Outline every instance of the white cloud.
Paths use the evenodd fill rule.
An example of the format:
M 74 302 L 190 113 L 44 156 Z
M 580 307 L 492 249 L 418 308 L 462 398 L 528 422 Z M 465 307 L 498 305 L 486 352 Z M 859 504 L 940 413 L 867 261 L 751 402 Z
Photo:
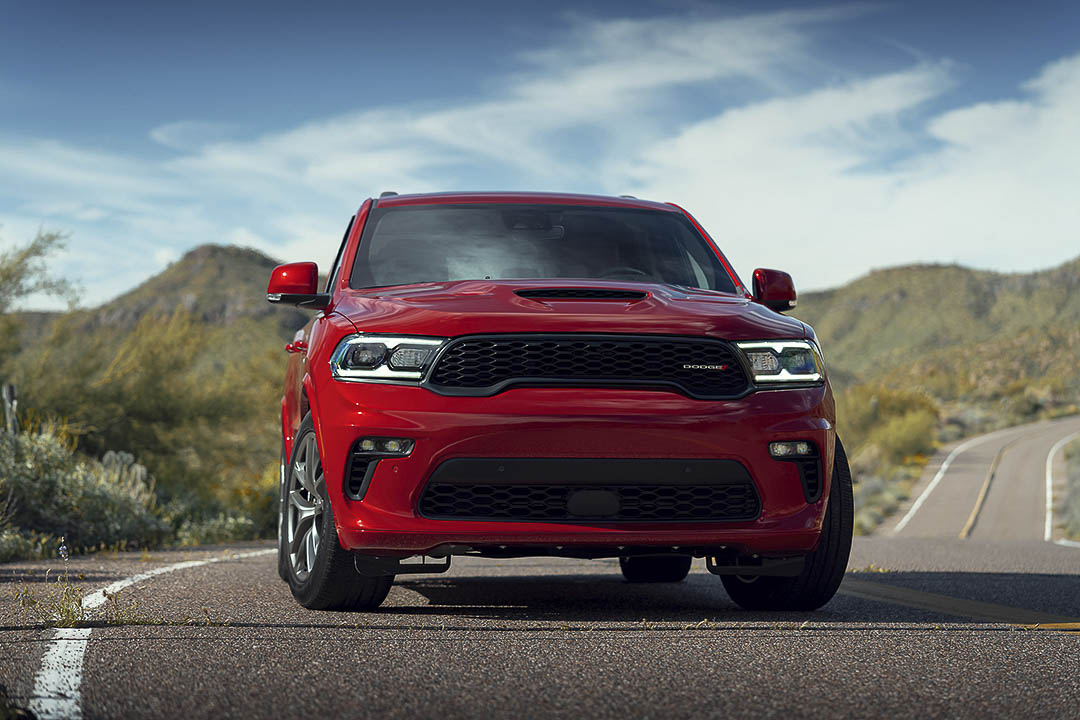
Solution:
M 150 131 L 149 135 L 152 140 L 166 147 L 181 151 L 194 151 L 210 143 L 222 140 L 229 132 L 232 127 L 227 124 L 188 120 L 183 120 L 159 126 Z
M 154 128 L 150 138 L 177 152 L 164 162 L 76 148 L 49 140 L 0 141 L 0 180 L 9 191 L 0 211 L 20 228 L 35 217 L 74 231 L 73 245 L 65 259 L 68 272 L 85 278 L 89 302 L 99 302 L 193 245 L 223 241 L 255 247 L 283 260 L 314 259 L 324 266 L 331 260 L 348 217 L 363 198 L 384 189 L 407 191 L 516 188 L 621 193 L 677 201 L 703 221 L 745 277 L 755 265 L 789 268 L 802 288 L 831 286 L 879 266 L 916 261 L 957 261 L 1006 270 L 1048 266 L 1076 254 L 1080 224 L 1080 138 L 1073 129 L 1080 109 L 1080 55 L 1048 66 L 1010 98 L 928 115 L 928 100 L 943 106 L 956 80 L 949 61 L 921 59 L 911 66 L 875 76 L 826 65 L 819 31 L 865 10 L 847 7 L 723 18 L 691 16 L 638 20 L 570 19 L 564 42 L 524 52 L 489 95 L 436 106 L 379 106 L 245 139 L 222 125 L 186 120 Z
M 910 70 L 738 108 L 693 125 L 622 163 L 612 174 L 623 173 L 636 196 L 674 198 L 697 216 L 725 251 L 745 280 L 755 265 L 791 269 L 799 286 L 818 287 L 838 283 L 873 266 L 917 259 L 881 242 L 888 206 L 909 172 L 861 170 L 866 164 L 911 140 L 894 119 L 943 92 L 950 84 L 947 66 L 921 65 Z
M 622 169 L 640 194 L 673 197 L 693 209 L 745 276 L 755 265 L 791 269 L 799 286 L 817 288 L 839 284 L 876 267 L 923 261 L 953 261 L 1006 271 L 1027 271 L 1065 261 L 1080 253 L 1080 202 L 1080 138 L 1073 130 L 1080 107 L 1080 56 L 1053 64 L 1024 86 L 1024 98 L 960 108 L 929 119 L 915 128 L 936 142 L 894 165 L 880 163 L 892 147 L 908 147 L 914 138 L 901 121 L 927 100 L 942 95 L 950 86 L 948 65 L 923 65 L 906 72 L 864 80 L 732 110 L 691 127 L 628 160 Z

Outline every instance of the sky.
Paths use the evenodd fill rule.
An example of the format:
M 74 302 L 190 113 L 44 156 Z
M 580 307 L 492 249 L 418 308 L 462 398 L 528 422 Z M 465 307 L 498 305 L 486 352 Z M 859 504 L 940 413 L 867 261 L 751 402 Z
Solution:
M 566 2 L 254 3 L 0 2 L 0 250 L 28 242 L 40 228 L 68 233 L 68 246 L 50 265 L 81 286 L 83 305 L 97 305 L 152 276 L 195 246 L 211 243 L 251 246 L 283 261 L 330 263 L 349 218 L 364 199 L 382 191 L 531 190 L 624 194 L 681 204 L 698 217 L 746 280 L 756 266 L 788 270 L 801 291 L 838 286 L 877 268 L 914 263 L 955 263 L 1010 273 L 1050 267 L 1080 255 L 1080 2 L 941 2 L 825 4 L 806 2 Z M 33 297 L 34 307 L 53 307 L 56 301 Z

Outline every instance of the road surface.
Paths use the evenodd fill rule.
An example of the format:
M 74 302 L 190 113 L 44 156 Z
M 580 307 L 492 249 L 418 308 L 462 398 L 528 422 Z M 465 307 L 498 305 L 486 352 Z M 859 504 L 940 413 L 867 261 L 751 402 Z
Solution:
M 1079 717 L 1080 697 L 1080 547 L 1045 541 L 1046 457 L 1058 441 L 1080 430 L 1080 417 L 1004 430 L 943 451 L 931 461 L 910 502 L 874 537 L 856 538 L 848 576 L 835 600 L 815 614 L 753 613 L 737 609 L 699 560 L 681 585 L 626 585 L 615 562 L 536 559 L 510 561 L 456 560 L 449 575 L 405 577 L 395 585 L 381 611 L 370 613 L 309 612 L 298 606 L 275 574 L 273 550 L 263 543 L 179 552 L 72 558 L 66 571 L 90 605 L 91 627 L 57 631 L 36 626 L 13 599 L 18 589 L 43 595 L 45 569 L 62 572 L 59 562 L 0 565 L 0 682 L 11 706 L 34 709 L 41 717 L 364 717 L 379 718 L 704 717 Z M 121 616 L 96 590 L 137 577 L 118 594 Z M 1063 464 L 1058 450 L 1051 479 L 1060 485 Z

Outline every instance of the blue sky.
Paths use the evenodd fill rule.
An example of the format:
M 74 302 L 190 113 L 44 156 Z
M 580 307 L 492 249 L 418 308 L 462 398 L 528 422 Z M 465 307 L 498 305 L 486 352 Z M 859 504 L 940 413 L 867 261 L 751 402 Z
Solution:
M 1044 268 L 1080 254 L 1080 84 L 1080 3 L 862 3 L 856 4 L 659 2 L 545 3 L 327 3 L 5 3 L 0 47 L 0 248 L 27 241 L 40 226 L 72 234 L 56 269 L 83 284 L 85 304 L 96 304 L 140 282 L 192 247 L 209 242 L 246 244 L 286 260 L 329 261 L 348 217 L 363 198 L 383 190 L 538 189 L 637 195 L 686 205 L 710 230 L 745 277 L 755 265 L 789 269 L 802 289 L 830 287 L 882 266 L 914 262 L 955 262 L 1004 271 Z

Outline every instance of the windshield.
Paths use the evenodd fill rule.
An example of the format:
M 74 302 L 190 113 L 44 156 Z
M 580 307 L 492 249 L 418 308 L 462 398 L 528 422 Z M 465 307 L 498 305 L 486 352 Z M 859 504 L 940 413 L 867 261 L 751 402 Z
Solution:
M 370 217 L 361 240 L 350 282 L 353 288 L 464 280 L 541 278 L 546 279 L 597 279 L 653 282 L 735 293 L 733 280 L 707 242 L 681 213 L 618 208 L 542 205 L 477 204 L 408 206 L 376 209 Z

